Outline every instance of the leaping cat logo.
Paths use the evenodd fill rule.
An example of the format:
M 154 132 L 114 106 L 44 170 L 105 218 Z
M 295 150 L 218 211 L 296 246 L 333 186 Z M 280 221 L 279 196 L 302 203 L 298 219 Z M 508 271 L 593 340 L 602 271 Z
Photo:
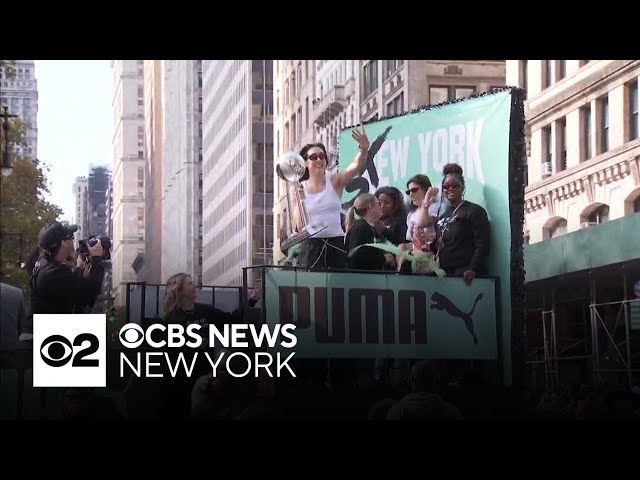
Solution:
M 438 292 L 434 292 L 431 299 L 434 303 L 429 307 L 432 309 L 445 310 L 450 316 L 461 318 L 464 322 L 467 329 L 473 337 L 475 344 L 479 343 L 478 342 L 476 334 L 474 330 L 472 316 L 477 304 L 483 297 L 482 293 L 478 294 L 475 300 L 471 311 L 467 313 L 463 312 L 446 297 Z

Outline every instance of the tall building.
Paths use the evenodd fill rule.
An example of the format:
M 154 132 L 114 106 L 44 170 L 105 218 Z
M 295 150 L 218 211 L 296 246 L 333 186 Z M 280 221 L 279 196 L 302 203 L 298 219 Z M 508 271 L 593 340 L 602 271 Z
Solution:
M 507 64 L 507 82 L 526 89 L 527 181 L 525 196 L 524 254 L 527 288 L 527 314 L 526 337 L 531 380 L 542 379 L 551 390 L 560 381 L 568 383 L 605 382 L 613 386 L 623 383 L 630 387 L 639 381 L 640 363 L 637 339 L 638 326 L 631 317 L 632 284 L 640 278 L 640 243 L 636 240 L 640 229 L 640 147 L 638 111 L 638 83 L 640 75 L 640 60 L 509 60 Z
M 274 60 L 274 97 L 275 115 L 274 119 L 275 157 L 276 163 L 286 151 L 299 151 L 305 144 L 320 140 L 319 127 L 315 124 L 313 119 L 316 94 L 316 64 L 322 61 L 314 60 Z M 286 182 L 274 176 L 274 199 L 273 216 L 275 221 L 274 230 L 273 261 L 277 263 L 283 256 L 279 246 L 279 239 L 288 217 L 286 198 Z
M 436 104 L 491 90 L 494 87 L 504 86 L 506 76 L 505 61 L 488 60 L 362 60 L 359 66 L 359 83 L 360 120 L 365 121 L 392 115 L 411 110 L 427 104 Z
M 202 284 L 202 184 L 202 60 L 165 60 L 163 64 L 164 86 L 163 90 L 164 94 L 162 165 L 162 214 L 161 277 L 164 283 L 171 275 L 181 272 L 189 273 L 197 284 Z
M 83 177 L 77 177 L 72 190 L 72 194 L 74 195 L 76 207 L 75 210 L 75 219 L 74 223 L 78 225 L 78 230 L 75 235 L 76 246 L 78 240 L 86 238 L 87 231 L 86 230 L 86 225 L 88 225 L 88 206 L 87 202 L 88 192 L 87 193 L 88 185 L 87 177 L 81 176 Z
M 38 91 L 34 60 L 15 60 L 15 65 L 0 67 L 0 106 L 9 106 L 9 113 L 18 115 L 21 121 L 27 125 L 26 138 L 27 144 L 14 147 L 14 154 L 21 157 L 29 158 L 36 161 L 38 152 L 38 131 L 37 124 L 38 102 Z
M 316 62 L 316 86 L 315 91 L 317 96 L 312 103 L 311 121 L 315 124 L 317 132 L 317 140 L 323 143 L 326 147 L 330 156 L 334 156 L 338 146 L 338 139 L 340 131 L 346 127 L 351 126 L 359 121 L 359 107 L 356 91 L 358 64 L 358 60 L 321 60 Z
M 163 182 L 164 114 L 164 61 L 156 60 L 144 60 L 144 140 L 146 157 L 145 174 L 145 247 L 144 260 L 139 275 L 140 279 L 149 283 L 159 284 L 167 280 L 162 278 L 163 219 L 162 214 Z
M 108 308 L 114 305 L 113 300 L 113 277 L 112 264 L 110 260 L 106 265 L 105 274 L 103 282 L 103 297 L 105 300 L 102 305 L 99 305 L 100 308 L 95 311 L 98 313 L 102 313 Z M 113 239 L 113 178 L 110 177 L 106 195 L 106 235 Z
M 638 78 L 640 74 L 640 61 L 622 60 L 513 60 L 507 62 L 507 78 L 509 83 L 525 88 L 528 94 L 525 109 L 528 137 L 528 183 L 525 196 L 525 238 L 528 243 L 535 243 L 596 225 L 640 211 L 640 180 L 638 176 L 638 158 L 640 154 L 640 142 L 638 134 Z
M 83 228 L 88 236 L 96 236 L 105 234 L 107 229 L 107 215 L 106 204 L 107 198 L 106 196 L 110 181 L 111 176 L 107 167 L 103 166 L 91 167 L 87 182 L 87 223 Z
M 204 188 L 203 235 L 203 283 L 211 285 L 242 285 L 242 268 L 258 264 L 271 263 L 273 239 L 273 62 L 269 60 L 224 60 L 220 61 L 203 61 L 203 184 Z M 254 282 L 253 271 L 248 281 Z
M 403 60 L 281 60 L 275 62 L 275 127 L 276 159 L 289 150 L 297 150 L 308 141 L 318 141 L 324 143 L 331 158 L 336 151 L 340 132 L 344 128 L 366 121 L 399 114 L 430 103 L 434 104 L 468 96 L 505 85 L 505 61 Z M 276 219 L 274 249 L 274 259 L 277 263 L 284 258 L 278 247 L 285 219 L 286 183 L 276 178 L 274 215 Z
M 113 248 L 112 255 L 113 277 L 113 288 L 116 304 L 125 304 L 125 283 L 137 281 L 137 274 L 133 267 L 134 263 L 144 253 L 145 227 L 145 161 L 143 60 L 114 60 L 112 64 L 114 85 L 113 105 L 114 113 L 114 133 L 113 140 L 114 156 L 112 168 L 112 190 L 113 202 L 111 219 L 113 226 L 112 234 Z

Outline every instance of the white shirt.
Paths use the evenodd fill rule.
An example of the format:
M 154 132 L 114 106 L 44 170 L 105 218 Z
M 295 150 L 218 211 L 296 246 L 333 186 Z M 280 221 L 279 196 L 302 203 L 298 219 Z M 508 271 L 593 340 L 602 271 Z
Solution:
M 417 226 L 417 218 L 418 208 L 407 215 L 407 226 L 406 241 L 411 242 L 413 238 L 414 229 L 421 228 Z M 439 203 L 437 202 L 430 205 L 428 211 L 429 216 L 433 217 L 437 217 L 438 213 Z M 432 236 L 435 236 L 435 226 L 429 227 L 422 227 L 425 234 Z
M 340 213 L 341 215 L 342 204 L 341 200 L 334 188 L 331 181 L 331 174 L 327 171 L 325 174 L 325 186 L 324 190 L 318 193 L 309 193 L 307 189 L 307 181 L 301 183 L 303 187 L 305 196 L 305 205 L 311 222 L 315 224 L 324 223 L 328 227 L 313 237 L 315 238 L 322 238 L 343 237 L 345 233 L 342 227 Z

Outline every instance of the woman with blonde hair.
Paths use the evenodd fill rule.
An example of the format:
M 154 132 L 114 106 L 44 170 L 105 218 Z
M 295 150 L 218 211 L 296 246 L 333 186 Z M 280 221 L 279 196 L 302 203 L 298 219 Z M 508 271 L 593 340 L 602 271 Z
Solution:
M 349 253 L 363 245 L 374 243 L 381 243 L 385 242 L 383 235 L 379 233 L 375 226 L 382 216 L 382 211 L 378 200 L 374 194 L 367 193 L 357 197 L 353 205 L 348 211 L 345 228 L 346 232 L 345 244 Z M 384 270 L 386 266 L 393 268 L 394 258 L 392 254 L 386 254 L 381 250 L 369 246 L 360 248 L 349 256 L 349 268 L 365 270 Z M 357 221 L 356 214 L 360 217 Z
M 195 302 L 197 295 L 197 289 L 191 277 L 186 273 L 179 273 L 172 276 L 167 280 L 164 297 L 164 319 L 166 323 L 175 323 L 185 325 L 196 323 L 201 324 L 206 331 L 201 331 L 204 338 L 208 338 L 208 325 L 214 323 L 221 328 L 226 323 L 237 323 L 243 318 L 242 308 L 229 313 L 218 309 L 212 306 Z M 248 306 L 254 307 L 259 298 L 262 289 L 258 288 L 253 291 Z

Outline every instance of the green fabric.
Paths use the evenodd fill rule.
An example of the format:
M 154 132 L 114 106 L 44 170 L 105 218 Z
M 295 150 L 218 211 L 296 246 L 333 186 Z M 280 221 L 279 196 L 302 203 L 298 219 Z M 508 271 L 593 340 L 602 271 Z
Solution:
M 445 272 L 428 256 L 416 256 L 409 252 L 403 251 L 397 246 L 387 241 L 382 243 L 370 243 L 361 245 L 353 249 L 347 254 L 350 259 L 356 251 L 364 247 L 369 247 L 376 248 L 403 258 L 411 262 L 412 270 L 415 273 L 418 269 L 420 264 L 426 264 L 429 269 L 435 273 L 438 277 L 442 277 L 446 276 Z

